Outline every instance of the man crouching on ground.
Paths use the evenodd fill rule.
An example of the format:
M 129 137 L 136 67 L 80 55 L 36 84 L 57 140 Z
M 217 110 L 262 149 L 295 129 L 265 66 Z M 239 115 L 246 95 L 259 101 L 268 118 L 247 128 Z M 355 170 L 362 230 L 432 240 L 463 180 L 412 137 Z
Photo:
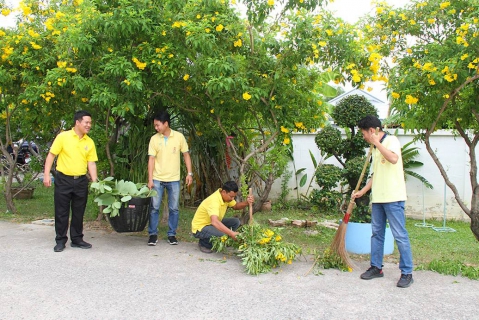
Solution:
M 199 238 L 199 246 L 201 251 L 205 253 L 212 253 L 212 245 L 210 241 L 212 236 L 222 237 L 225 234 L 236 240 L 236 236 L 240 233 L 236 232 L 240 224 L 239 218 L 224 218 L 227 208 L 232 208 L 235 210 L 242 210 L 250 204 L 254 203 L 254 196 L 248 196 L 246 201 L 238 203 L 234 200 L 238 191 L 238 185 L 233 181 L 228 181 L 219 189 L 204 200 L 202 202 L 195 213 L 192 222 L 192 232 L 195 238 Z

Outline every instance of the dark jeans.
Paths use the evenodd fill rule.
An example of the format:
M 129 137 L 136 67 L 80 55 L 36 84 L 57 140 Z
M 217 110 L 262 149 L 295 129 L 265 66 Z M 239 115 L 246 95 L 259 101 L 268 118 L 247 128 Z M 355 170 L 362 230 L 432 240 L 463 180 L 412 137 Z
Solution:
M 88 180 L 86 176 L 81 176 L 76 179 L 74 177 L 65 175 L 58 171 L 55 177 L 54 190 L 55 220 L 56 242 L 65 244 L 68 239 L 67 235 L 69 220 L 70 209 L 71 209 L 72 215 L 70 227 L 70 238 L 72 242 L 77 242 L 83 240 L 83 219 L 87 201 L 88 193 Z
M 201 231 L 197 231 L 194 235 L 195 238 L 199 238 L 200 245 L 206 248 L 211 249 L 212 245 L 210 241 L 211 236 L 215 236 L 220 237 L 226 234 L 217 229 L 211 225 L 203 227 Z M 240 220 L 237 218 L 224 218 L 221 222 L 227 227 L 232 230 L 236 231 L 240 225 Z

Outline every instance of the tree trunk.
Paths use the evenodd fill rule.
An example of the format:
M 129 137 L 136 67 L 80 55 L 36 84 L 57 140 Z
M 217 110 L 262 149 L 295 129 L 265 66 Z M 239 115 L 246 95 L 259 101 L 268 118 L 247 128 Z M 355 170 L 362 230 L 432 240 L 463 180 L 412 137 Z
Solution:
M 470 228 L 476 239 L 479 241 L 479 208 L 474 208 L 471 212 L 470 219 L 471 217 L 471 221 Z

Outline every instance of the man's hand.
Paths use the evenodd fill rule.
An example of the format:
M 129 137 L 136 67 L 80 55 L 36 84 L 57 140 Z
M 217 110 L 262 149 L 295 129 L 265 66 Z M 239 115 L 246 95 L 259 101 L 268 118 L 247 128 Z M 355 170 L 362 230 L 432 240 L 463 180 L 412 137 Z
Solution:
M 193 177 L 191 175 L 187 175 L 186 178 L 186 182 L 187 186 L 191 185 L 193 181 Z
M 364 194 L 365 193 L 361 190 L 360 190 L 356 192 L 354 190 L 352 193 L 351 198 L 354 199 L 362 197 Z

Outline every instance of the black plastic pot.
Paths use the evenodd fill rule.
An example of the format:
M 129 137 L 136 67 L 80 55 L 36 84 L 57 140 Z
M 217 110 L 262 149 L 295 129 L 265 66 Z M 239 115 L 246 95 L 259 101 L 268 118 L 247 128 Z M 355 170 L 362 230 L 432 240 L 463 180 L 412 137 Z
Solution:
M 148 221 L 149 217 L 149 209 L 151 201 L 151 198 L 133 198 L 128 202 L 126 203 L 120 208 L 119 215 L 114 217 L 110 217 L 107 215 L 108 220 L 115 231 L 120 233 L 125 232 L 140 232 L 144 230 Z

